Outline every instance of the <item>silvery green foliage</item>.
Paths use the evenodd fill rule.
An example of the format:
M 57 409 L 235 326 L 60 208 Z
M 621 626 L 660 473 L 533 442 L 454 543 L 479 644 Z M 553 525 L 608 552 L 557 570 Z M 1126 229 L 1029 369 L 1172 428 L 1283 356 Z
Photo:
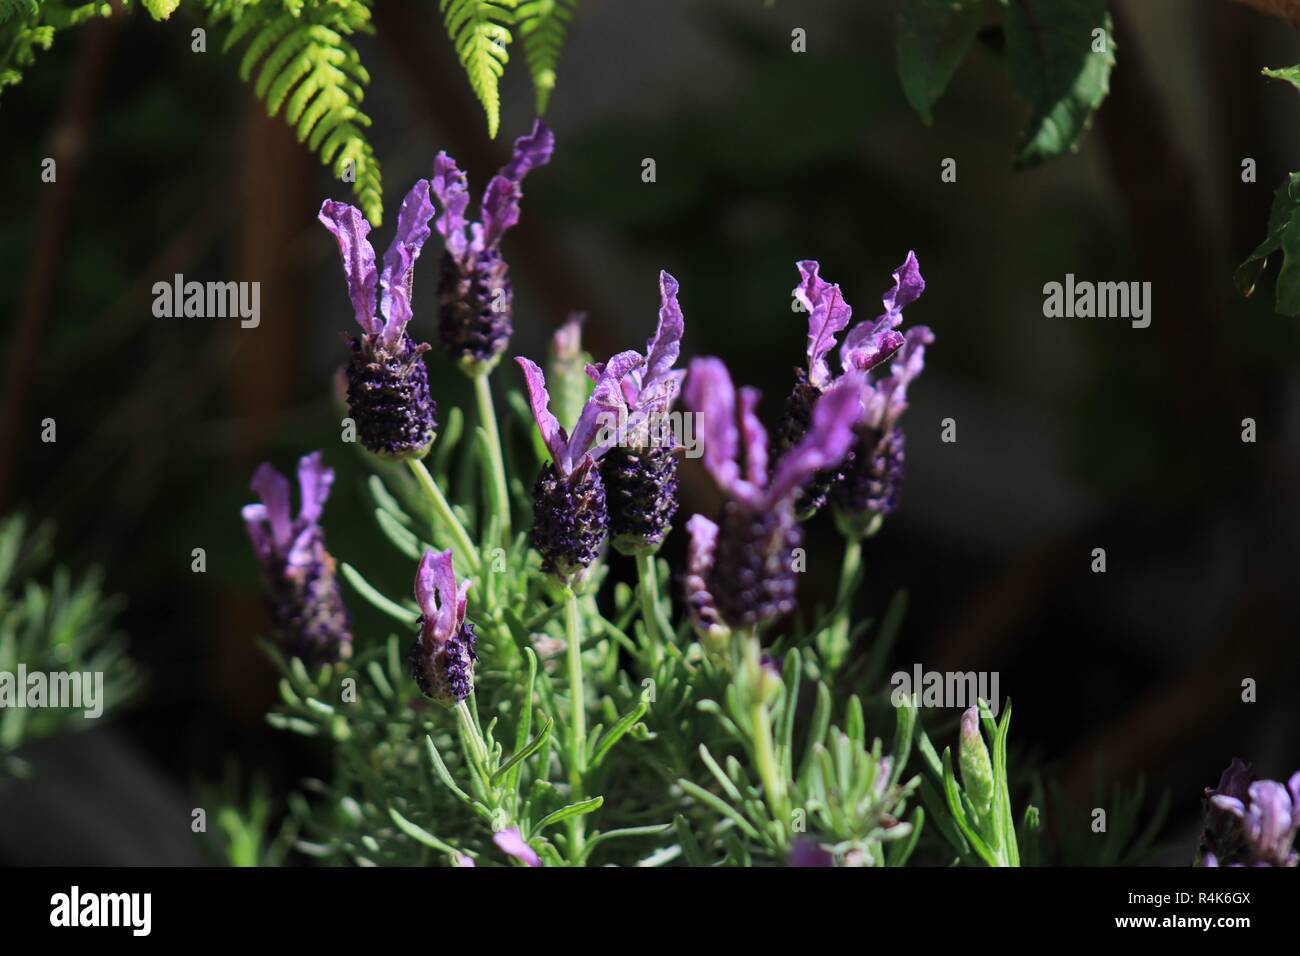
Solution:
M 51 557 L 53 532 L 48 525 L 29 530 L 24 516 L 14 515 L 0 521 L 0 673 L 15 675 L 21 663 L 27 673 L 103 673 L 103 717 L 129 703 L 141 687 L 141 674 L 126 653 L 126 639 L 114 627 L 113 618 L 120 609 L 121 599 L 105 596 L 100 589 L 102 576 L 97 570 L 76 579 L 66 568 L 56 567 L 47 579 L 40 576 Z M 60 707 L 6 707 L 0 701 L 0 775 L 26 776 L 31 769 L 17 751 L 27 742 L 87 728 L 95 722 L 86 718 L 84 709 Z

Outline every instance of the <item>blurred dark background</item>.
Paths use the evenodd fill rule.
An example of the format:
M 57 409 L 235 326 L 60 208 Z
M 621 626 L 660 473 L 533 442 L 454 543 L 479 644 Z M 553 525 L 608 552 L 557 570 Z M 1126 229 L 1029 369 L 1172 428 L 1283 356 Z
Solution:
M 1263 238 L 1273 189 L 1300 161 L 1300 96 L 1258 70 L 1300 62 L 1300 34 L 1229 2 L 1116 0 L 1118 57 L 1111 93 L 1079 154 L 1018 174 L 1009 163 L 1024 116 L 991 45 L 977 43 L 927 129 L 905 103 L 896 75 L 891 3 L 587 2 L 573 23 L 548 118 L 558 135 L 554 163 L 529 179 L 521 227 L 505 241 L 516 287 L 515 352 L 542 358 L 549 335 L 572 307 L 589 311 L 585 345 L 598 356 L 643 344 L 654 323 L 660 267 L 680 279 L 689 354 L 722 354 L 739 380 L 760 386 L 772 421 L 803 355 L 804 319 L 789 309 L 797 258 L 818 258 L 862 318 L 874 315 L 892 269 L 915 248 L 929 289 L 907 313 L 938 336 L 907 416 L 909 469 L 902 510 L 868 546 L 860 614 L 879 614 L 896 588 L 908 588 L 911 605 L 892 664 L 939 670 L 996 670 L 1015 707 L 1014 744 L 1084 805 L 1100 754 L 1106 781 L 1132 782 L 1140 773 L 1173 796 L 1165 862 L 1186 863 L 1194 849 L 1200 794 L 1236 754 L 1274 778 L 1300 768 L 1300 590 L 1300 324 L 1272 313 L 1272 269 L 1253 300 L 1236 297 L 1231 270 Z M 350 196 L 239 83 L 233 57 L 190 53 L 188 21 L 155 24 L 140 11 L 63 34 L 0 106 L 0 328 L 5 346 L 0 423 L 0 508 L 57 520 L 59 560 L 75 568 L 104 565 L 109 589 L 129 598 L 121 622 L 151 680 L 145 698 L 111 725 L 33 748 L 38 781 L 5 790 L 0 862 L 179 862 L 200 859 L 188 830 L 195 782 L 217 778 L 230 755 L 284 789 L 320 763 L 309 744 L 264 725 L 276 682 L 252 639 L 265 628 L 255 567 L 237 514 L 258 461 L 288 469 L 300 453 L 321 447 L 340 476 L 325 516 L 333 552 L 400 586 L 410 571 L 379 545 L 362 492 L 365 468 L 341 443 L 329 386 L 351 318 L 333 243 L 314 218 L 322 198 Z M 390 209 L 443 147 L 463 162 L 476 195 L 531 120 L 532 95 L 520 62 L 506 74 L 502 136 L 492 143 L 430 2 L 377 0 L 377 34 L 358 43 L 374 80 L 366 99 Z M 1070 273 L 1098 281 L 1152 281 L 1154 316 L 1147 330 L 1116 320 L 1043 318 L 1042 285 Z M 180 272 L 191 280 L 260 280 L 262 322 L 153 318 L 151 286 Z M 831 522 L 812 525 L 805 602 L 830 599 L 841 555 Z M 435 255 L 416 269 L 416 338 L 434 338 Z M 440 406 L 471 403 L 461 376 L 433 352 L 430 366 Z M 692 469 L 680 518 L 712 506 L 708 484 Z M 39 182 L 43 157 L 59 157 L 58 183 Z M 1092 548 L 1106 548 L 1108 573 L 1090 573 Z M 808 53 L 790 52 L 794 26 L 808 30 Z M 940 420 L 957 420 L 957 443 L 940 443 Z M 43 418 L 57 420 L 57 444 L 39 442 Z M 190 572 L 192 548 L 207 549 L 207 573 Z M 1258 443 L 1242 444 L 1242 418 L 1258 422 Z M 1242 679 L 1258 681 L 1258 703 L 1241 702 Z M 939 181 L 945 157 L 957 159 L 958 182 Z M 1257 160 L 1258 182 L 1241 182 L 1243 158 Z M 643 158 L 656 159 L 657 183 L 641 182 Z

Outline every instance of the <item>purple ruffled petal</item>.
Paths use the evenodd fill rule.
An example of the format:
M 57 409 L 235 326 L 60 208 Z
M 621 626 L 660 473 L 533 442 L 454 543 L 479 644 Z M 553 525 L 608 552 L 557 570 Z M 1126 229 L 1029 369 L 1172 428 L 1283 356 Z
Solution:
M 808 335 L 807 352 L 809 381 L 818 388 L 826 388 L 832 375 L 824 357 L 835 347 L 837 335 L 848 326 L 852 313 L 851 307 L 844 301 L 839 286 L 828 283 L 819 276 L 819 263 L 813 260 L 804 260 L 796 264 L 803 279 L 794 290 L 794 295 L 808 313 Z
M 377 278 L 374 252 L 367 237 L 371 227 L 360 211 L 351 205 L 327 199 L 320 208 L 318 219 L 334 236 L 339 246 L 349 293 L 357 321 L 364 331 L 375 334 L 382 326 L 375 315 Z
M 683 397 L 687 406 L 699 415 L 699 437 L 702 447 L 704 465 L 724 493 L 734 493 L 740 481 L 740 472 L 737 460 L 739 437 L 736 422 L 736 392 L 728 370 L 720 358 L 707 357 L 691 360 Z
M 645 367 L 641 374 L 640 388 L 637 398 L 638 407 L 651 403 L 661 404 L 670 398 L 664 386 L 680 353 L 680 345 L 684 330 L 684 318 L 677 298 L 679 287 L 677 280 L 665 271 L 661 271 L 659 278 L 661 303 L 655 335 L 647 342 Z
M 530 867 L 541 867 L 540 856 L 526 843 L 516 827 L 497 832 L 493 837 L 493 842 L 504 853 L 524 862 Z
M 642 355 L 632 350 L 628 350 L 615 355 L 604 365 L 592 393 L 589 397 L 574 428 L 569 444 L 569 457 L 571 462 L 587 452 L 601 428 L 611 417 L 619 421 L 626 421 L 627 403 L 622 387 L 623 378 L 643 363 Z M 597 457 L 605 448 L 599 448 L 592 453 Z
M 528 172 L 550 161 L 555 139 L 550 129 L 538 118 L 531 133 L 516 139 L 512 158 L 489 183 L 483 198 L 481 208 L 482 231 L 477 238 L 484 248 L 496 245 L 506 231 L 517 223 L 519 218 L 519 202 L 522 196 L 521 183 Z
M 402 202 L 398 215 L 396 236 L 385 254 L 383 271 L 380 280 L 381 296 L 379 305 L 386 320 L 381 338 L 390 346 L 399 341 L 412 316 L 411 307 L 413 268 L 423 245 L 431 233 L 429 223 L 435 211 L 429 197 L 429 180 L 418 180 Z
M 568 452 L 568 444 L 565 434 L 558 421 L 549 409 L 549 395 L 547 391 L 543 372 L 537 365 L 527 358 L 521 356 L 515 358 L 524 375 L 532 411 L 542 437 L 556 467 L 563 474 L 568 474 L 571 468 Z
M 313 525 L 318 523 L 322 513 L 324 505 L 328 499 L 334 478 L 333 470 L 323 465 L 321 452 L 317 451 L 299 458 L 297 474 L 301 497 L 299 521 Z
M 905 344 L 905 336 L 890 326 L 888 320 L 882 319 L 876 323 L 861 323 L 846 335 L 841 352 L 841 362 L 845 371 L 868 371 L 888 360 Z
M 761 394 L 756 388 L 742 387 L 739 391 L 741 436 L 744 444 L 745 460 L 745 479 L 756 488 L 760 488 L 767 482 L 768 468 L 767 433 L 758 416 L 756 410 Z
M 277 471 L 268 463 L 262 463 L 256 470 L 249 486 L 261 499 L 265 508 L 265 516 L 271 531 L 271 539 L 277 552 L 286 555 L 293 536 L 293 523 L 290 500 L 291 491 L 288 479 Z
M 268 565 L 275 553 L 275 546 L 268 522 L 268 512 L 263 504 L 250 504 L 241 507 L 241 515 L 256 556 L 263 565 Z
M 850 374 L 841 378 L 816 401 L 808 433 L 782 457 L 765 495 L 765 503 L 772 508 L 792 495 L 818 471 L 838 465 L 854 442 L 854 429 L 862 414 L 861 396 L 863 383 L 859 375 Z
M 892 273 L 893 285 L 882 297 L 886 315 L 898 318 L 892 323 L 895 328 L 901 320 L 902 310 L 921 295 L 926 287 L 919 269 L 919 264 L 913 251 L 909 251 L 903 264 Z
M 468 240 L 466 234 L 466 212 L 469 200 L 468 186 L 466 178 L 453 159 L 444 152 L 439 152 L 434 162 L 431 189 L 442 210 L 434 223 L 444 240 L 447 251 L 458 261 L 462 261 L 467 248 Z
M 427 549 L 418 566 L 415 581 L 416 599 L 423 615 L 422 636 L 427 646 L 441 646 L 458 634 L 465 615 L 466 594 L 472 582 L 466 580 L 458 587 L 453 568 L 453 552 L 448 549 L 439 554 Z

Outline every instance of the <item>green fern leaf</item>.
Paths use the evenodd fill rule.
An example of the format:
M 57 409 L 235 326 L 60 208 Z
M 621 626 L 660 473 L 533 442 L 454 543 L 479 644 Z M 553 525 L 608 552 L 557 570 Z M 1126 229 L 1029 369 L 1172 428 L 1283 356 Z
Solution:
M 0 0 L 0 91 L 21 81 L 24 69 L 33 64 L 38 51 L 48 50 L 51 46 L 56 32 L 79 24 L 93 17 L 104 17 L 111 14 L 112 6 L 103 0 L 68 5 L 59 0 Z
M 37 0 L 0 0 L 0 25 L 16 18 L 25 20 L 39 12 L 39 5 Z
M 141 0 L 142 4 L 150 14 L 154 20 L 158 21 L 167 20 L 171 15 L 178 8 L 180 0 Z
M 227 52 L 248 41 L 238 64 L 241 79 L 252 84 L 254 94 L 264 102 L 269 116 L 282 114 L 299 139 L 341 178 L 350 168 L 355 176 L 353 187 L 359 206 L 375 227 L 382 223 L 382 182 L 379 164 L 363 131 L 372 121 L 359 107 L 370 78 L 348 36 L 371 30 L 369 7 L 357 0 L 256 0 L 243 6 L 214 2 L 211 13 L 214 24 L 227 19 L 232 24 L 222 48 Z
M 537 114 L 544 114 L 555 85 L 558 62 L 569 25 L 577 9 L 578 0 L 523 0 L 517 11 L 516 20 L 535 92 Z
M 517 0 L 440 0 L 439 9 L 443 12 L 446 29 L 475 94 L 485 110 L 490 138 L 495 138 L 499 129 L 500 115 L 499 80 L 509 59 L 507 49 L 513 38 L 508 27 L 513 21 Z

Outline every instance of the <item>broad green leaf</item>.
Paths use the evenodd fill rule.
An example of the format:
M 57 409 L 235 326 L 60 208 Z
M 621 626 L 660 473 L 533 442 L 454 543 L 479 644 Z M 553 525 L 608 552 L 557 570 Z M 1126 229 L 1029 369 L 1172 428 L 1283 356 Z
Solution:
M 1023 132 L 1014 163 L 1017 168 L 1026 168 L 1076 150 L 1096 111 L 1109 91 L 1109 75 L 1115 64 L 1114 43 L 1107 0 L 1009 0 L 1006 17 L 1007 60 L 1012 84 L 1018 96 L 1031 107 L 1031 117 Z
M 985 0 L 908 0 L 897 19 L 895 35 L 899 75 L 906 98 L 928 126 L 933 122 L 932 109 L 947 88 L 954 73 L 966 55 L 983 20 Z
M 1275 310 L 1282 315 L 1300 315 L 1300 173 L 1291 173 L 1275 193 L 1266 238 L 1236 270 L 1234 280 L 1238 292 L 1246 298 L 1252 294 L 1270 256 L 1281 251 L 1282 261 L 1276 284 Z

